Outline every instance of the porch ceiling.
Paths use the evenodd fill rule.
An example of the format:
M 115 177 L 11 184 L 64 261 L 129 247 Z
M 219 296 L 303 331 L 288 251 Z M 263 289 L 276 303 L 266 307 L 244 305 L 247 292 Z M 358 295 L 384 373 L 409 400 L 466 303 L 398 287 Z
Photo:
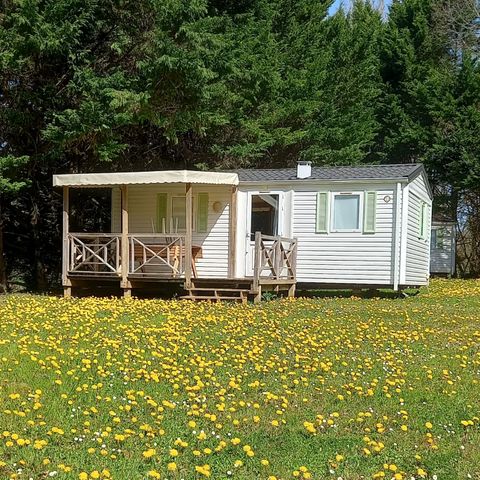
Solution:
M 53 186 L 82 187 L 97 187 L 142 184 L 188 183 L 195 184 L 228 185 L 238 185 L 239 179 L 237 173 L 215 172 L 206 172 L 186 170 L 171 170 L 167 171 L 137 172 L 101 173 L 71 174 L 53 175 Z

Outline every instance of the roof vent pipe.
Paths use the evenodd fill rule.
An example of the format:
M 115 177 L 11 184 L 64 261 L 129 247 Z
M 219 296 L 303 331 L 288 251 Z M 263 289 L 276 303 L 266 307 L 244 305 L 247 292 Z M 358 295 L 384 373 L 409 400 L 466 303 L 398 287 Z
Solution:
M 312 171 L 312 161 L 307 161 L 301 160 L 297 162 L 297 178 L 299 179 L 303 179 L 311 177 Z

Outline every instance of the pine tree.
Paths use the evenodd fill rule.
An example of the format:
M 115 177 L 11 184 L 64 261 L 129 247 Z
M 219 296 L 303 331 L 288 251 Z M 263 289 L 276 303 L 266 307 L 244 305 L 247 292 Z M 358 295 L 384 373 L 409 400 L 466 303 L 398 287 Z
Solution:
M 324 59 L 326 50 L 328 54 L 326 63 L 315 61 L 308 72 L 309 94 L 317 101 L 314 114 L 308 124 L 308 146 L 302 153 L 305 158 L 311 159 L 318 164 L 351 164 L 375 160 L 371 154 L 379 129 L 377 117 L 377 104 L 383 89 L 380 73 L 379 44 L 383 27 L 380 14 L 368 2 L 356 1 L 348 13 L 341 11 L 331 19 L 324 42 L 315 53 L 316 59 Z

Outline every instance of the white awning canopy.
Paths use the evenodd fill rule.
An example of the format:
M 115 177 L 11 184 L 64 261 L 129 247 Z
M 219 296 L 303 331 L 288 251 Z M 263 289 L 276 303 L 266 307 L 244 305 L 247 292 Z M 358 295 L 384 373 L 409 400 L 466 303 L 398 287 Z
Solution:
M 53 186 L 86 187 L 103 187 L 124 185 L 147 184 L 184 183 L 200 184 L 223 185 L 238 185 L 239 181 L 237 173 L 210 172 L 183 170 L 171 170 L 167 171 L 137 172 L 101 173 L 71 174 L 53 175 Z

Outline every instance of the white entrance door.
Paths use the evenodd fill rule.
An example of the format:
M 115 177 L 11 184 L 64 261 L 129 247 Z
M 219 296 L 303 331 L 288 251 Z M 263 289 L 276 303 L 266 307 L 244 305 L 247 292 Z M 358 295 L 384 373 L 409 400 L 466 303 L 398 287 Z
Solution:
M 253 276 L 255 249 L 255 232 L 259 231 L 265 235 L 273 236 L 278 235 L 283 235 L 283 228 L 284 224 L 283 217 L 283 213 L 284 209 L 282 192 L 249 192 L 248 196 L 247 205 L 245 256 L 245 272 L 246 276 Z

